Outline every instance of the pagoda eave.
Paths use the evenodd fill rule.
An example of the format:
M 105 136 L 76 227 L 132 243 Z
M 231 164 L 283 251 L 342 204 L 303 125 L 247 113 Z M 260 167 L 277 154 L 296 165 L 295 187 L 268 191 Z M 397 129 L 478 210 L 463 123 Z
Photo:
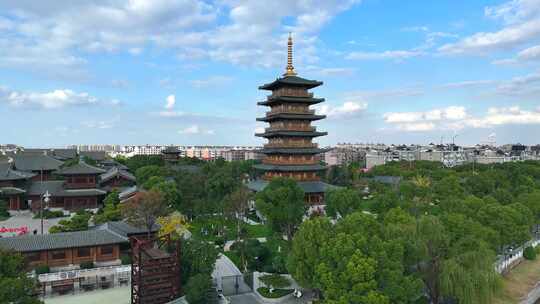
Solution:
M 305 79 L 297 76 L 287 76 L 280 78 L 276 79 L 274 82 L 265 84 L 259 87 L 259 89 L 264 90 L 274 90 L 284 86 L 292 86 L 305 88 L 310 89 L 317 87 L 323 84 L 323 81 L 318 81 Z
M 260 121 L 266 122 L 278 120 L 282 119 L 287 120 L 306 120 L 313 121 L 320 120 L 326 118 L 326 115 L 303 114 L 275 114 L 273 115 L 269 115 L 265 117 L 260 117 L 255 120 Z
M 283 96 L 282 96 L 279 96 L 275 97 L 269 97 L 268 100 L 261 102 L 256 103 L 259 105 L 267 106 L 280 104 L 287 103 L 295 103 L 310 104 L 312 105 L 324 102 L 326 100 L 323 98 L 301 97 Z
M 262 164 L 258 164 L 253 166 L 256 169 L 266 171 L 288 172 L 292 172 L 315 171 L 322 171 L 326 169 L 326 167 L 319 164 L 309 165 L 278 165 Z
M 330 150 L 331 149 L 310 148 L 265 148 L 260 150 L 260 153 L 265 154 L 314 154 L 318 154 L 326 152 Z
M 256 133 L 255 136 L 260 137 L 268 138 L 273 137 L 287 136 L 292 137 L 316 137 L 325 136 L 329 133 L 325 132 L 315 132 L 309 131 L 311 132 L 291 131 L 279 131 L 275 132 Z

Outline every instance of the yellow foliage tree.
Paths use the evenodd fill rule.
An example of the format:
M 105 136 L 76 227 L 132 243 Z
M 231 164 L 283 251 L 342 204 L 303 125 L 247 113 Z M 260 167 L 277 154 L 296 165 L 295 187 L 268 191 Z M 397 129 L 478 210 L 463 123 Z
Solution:
M 156 220 L 160 226 L 159 235 L 160 237 L 165 235 L 170 234 L 173 239 L 176 239 L 181 237 L 188 231 L 189 225 L 185 216 L 180 213 L 176 211 L 167 216 L 161 217 Z

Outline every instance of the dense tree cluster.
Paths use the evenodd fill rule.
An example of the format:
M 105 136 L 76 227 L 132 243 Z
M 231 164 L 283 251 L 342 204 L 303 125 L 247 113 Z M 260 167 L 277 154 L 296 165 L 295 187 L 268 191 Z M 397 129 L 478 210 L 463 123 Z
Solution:
M 303 222 L 293 240 L 288 263 L 288 270 L 301 285 L 318 290 L 325 303 L 415 303 L 426 294 L 430 302 L 489 303 L 500 282 L 494 267 L 498 255 L 502 257 L 512 248 L 522 245 L 536 234 L 540 216 L 540 162 L 530 162 L 483 165 L 474 164 L 448 169 L 438 162 L 397 162 L 377 167 L 367 174 L 351 172 L 351 166 L 337 168 L 327 174 L 327 179 L 336 181 L 345 187 L 326 193 L 327 217 L 315 218 Z M 398 176 L 397 183 L 379 183 L 375 176 Z
M 43 302 L 38 299 L 36 292 L 37 284 L 36 280 L 28 276 L 25 270 L 25 261 L 23 256 L 17 253 L 0 250 L 0 298 L 2 303 L 25 304 L 39 304 Z

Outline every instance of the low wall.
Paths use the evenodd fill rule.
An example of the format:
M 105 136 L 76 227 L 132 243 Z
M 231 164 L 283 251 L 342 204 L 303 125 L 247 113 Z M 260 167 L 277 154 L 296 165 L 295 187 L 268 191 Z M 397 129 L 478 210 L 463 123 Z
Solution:
M 538 282 L 532 290 L 527 294 L 526 298 L 521 301 L 520 304 L 535 304 L 540 298 L 540 282 Z

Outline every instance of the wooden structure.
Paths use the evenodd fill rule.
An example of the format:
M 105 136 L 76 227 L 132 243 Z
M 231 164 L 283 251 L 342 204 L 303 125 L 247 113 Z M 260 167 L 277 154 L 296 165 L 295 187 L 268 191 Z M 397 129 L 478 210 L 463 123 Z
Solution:
M 285 74 L 273 82 L 259 87 L 259 89 L 272 91 L 266 100 L 257 104 L 270 107 L 270 111 L 266 112 L 265 117 L 257 118 L 258 121 L 268 122 L 270 126 L 264 132 L 255 135 L 268 139 L 268 142 L 260 152 L 266 155 L 262 163 L 254 167 L 263 171 L 262 181 L 258 181 L 248 185 L 252 190 L 259 191 L 274 177 L 287 177 L 296 180 L 306 194 L 306 202 L 313 205 L 322 204 L 324 193 L 329 185 L 320 181 L 319 173 L 326 168 L 320 164 L 319 154 L 325 151 L 312 141 L 317 137 L 327 135 L 327 132 L 319 132 L 310 122 L 325 119 L 326 115 L 316 115 L 315 110 L 311 110 L 310 106 L 323 102 L 324 98 L 316 98 L 308 91 L 323 84 L 322 82 L 298 77 L 294 69 L 292 61 L 292 39 L 289 35 L 288 46 L 288 62 Z
M 164 161 L 170 163 L 174 163 L 178 162 L 181 156 L 181 152 L 177 147 L 173 146 L 169 146 L 163 150 L 162 151 L 162 156 Z
M 179 241 L 172 242 L 169 234 L 164 237 L 158 238 L 130 237 L 132 248 L 131 283 L 131 304 L 156 304 L 167 303 L 179 297 L 181 292 L 180 273 L 180 246 Z M 172 253 L 167 252 L 172 249 Z

